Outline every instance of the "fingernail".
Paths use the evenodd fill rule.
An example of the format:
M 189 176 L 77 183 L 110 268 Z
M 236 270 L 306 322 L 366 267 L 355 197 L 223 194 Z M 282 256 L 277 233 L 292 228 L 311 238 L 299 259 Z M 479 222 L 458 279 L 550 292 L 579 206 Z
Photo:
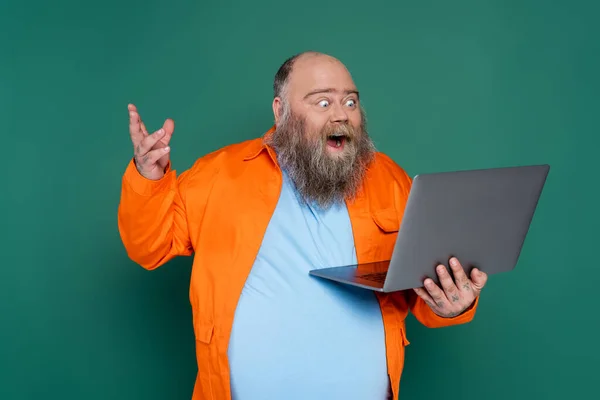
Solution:
M 168 147 L 167 145 L 164 149 L 165 152 L 168 152 L 170 149 L 169 145 Z
M 454 258 L 451 258 L 450 262 L 452 266 L 456 266 L 457 262 L 457 259 L 453 257 Z
M 439 273 L 443 273 L 445 269 L 442 265 L 439 265 L 437 268 L 437 272 Z

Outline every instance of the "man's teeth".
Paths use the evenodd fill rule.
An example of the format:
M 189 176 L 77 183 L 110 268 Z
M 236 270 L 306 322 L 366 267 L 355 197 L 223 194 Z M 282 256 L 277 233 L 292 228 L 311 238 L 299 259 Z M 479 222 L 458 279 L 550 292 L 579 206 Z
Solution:
M 329 139 L 332 143 L 333 141 L 333 147 L 340 148 L 343 144 L 345 139 L 346 139 L 345 135 L 341 134 L 336 134 L 328 136 L 328 141 Z

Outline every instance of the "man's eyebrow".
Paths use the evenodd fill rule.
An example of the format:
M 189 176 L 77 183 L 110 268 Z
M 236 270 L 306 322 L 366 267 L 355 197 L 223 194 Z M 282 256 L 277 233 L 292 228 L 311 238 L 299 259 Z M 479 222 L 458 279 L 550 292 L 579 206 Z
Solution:
M 319 89 L 313 90 L 308 93 L 304 96 L 304 100 L 305 99 L 313 95 L 323 93 L 333 93 L 337 92 L 337 90 L 332 88 L 322 88 L 324 89 Z M 346 89 L 348 90 L 344 90 L 344 94 L 348 95 L 350 94 L 354 94 L 358 97 L 359 97 L 359 93 L 357 90 L 353 89 Z

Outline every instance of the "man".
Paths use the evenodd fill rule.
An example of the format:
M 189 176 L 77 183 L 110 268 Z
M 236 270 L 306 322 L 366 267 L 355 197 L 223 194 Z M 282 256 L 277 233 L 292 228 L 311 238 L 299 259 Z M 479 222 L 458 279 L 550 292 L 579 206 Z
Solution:
M 190 289 L 198 368 L 193 399 L 344 399 L 371 400 L 397 398 L 406 344 L 405 319 L 409 310 L 427 327 L 440 327 L 466 323 L 473 319 L 479 296 L 488 276 L 475 269 L 468 278 L 457 259 L 450 262 L 454 280 L 444 265 L 439 265 L 440 288 L 427 278 L 424 288 L 384 295 L 327 282 L 308 276 L 309 269 L 389 259 L 412 181 L 390 158 L 376 151 L 368 134 L 358 91 L 347 69 L 339 60 L 321 53 L 306 52 L 288 59 L 275 75 L 273 109 L 276 124 L 262 137 L 225 147 L 203 157 L 178 177 L 171 167 L 169 142 L 174 130 L 174 121 L 167 119 L 161 129 L 149 136 L 135 106 L 130 105 L 130 131 L 135 153 L 124 174 L 119 215 L 119 229 L 130 258 L 148 270 L 157 268 L 176 256 L 195 253 Z

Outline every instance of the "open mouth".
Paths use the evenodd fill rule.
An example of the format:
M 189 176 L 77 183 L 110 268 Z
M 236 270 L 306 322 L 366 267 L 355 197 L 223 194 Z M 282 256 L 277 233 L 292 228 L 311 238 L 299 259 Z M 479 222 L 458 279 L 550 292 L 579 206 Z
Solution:
M 331 135 L 327 137 L 327 145 L 334 148 L 339 149 L 343 149 L 344 146 L 348 138 L 344 135 Z

